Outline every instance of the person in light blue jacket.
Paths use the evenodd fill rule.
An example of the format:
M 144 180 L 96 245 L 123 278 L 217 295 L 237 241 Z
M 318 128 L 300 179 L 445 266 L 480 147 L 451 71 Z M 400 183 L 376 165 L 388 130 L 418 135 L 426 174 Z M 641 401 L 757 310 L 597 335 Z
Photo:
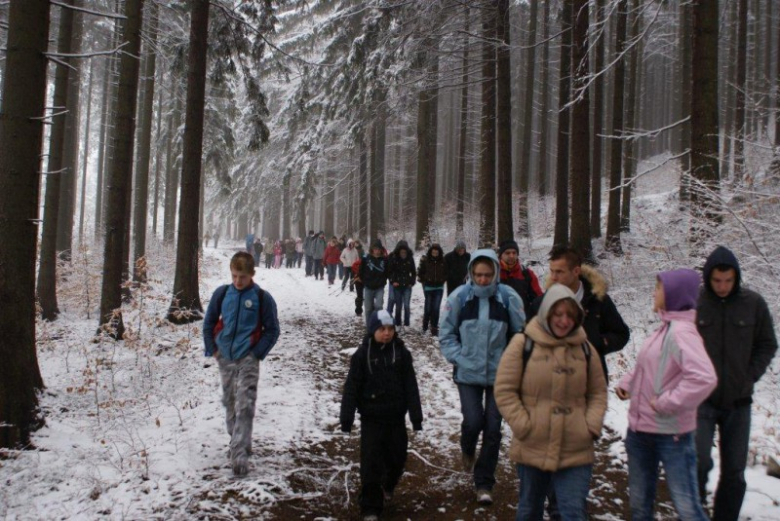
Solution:
M 511 337 L 522 330 L 525 324 L 525 316 L 522 299 L 511 287 L 499 283 L 499 260 L 494 250 L 482 249 L 474 252 L 468 267 L 468 281 L 453 292 L 447 299 L 440 335 L 440 348 L 447 361 L 454 365 L 454 379 L 458 387 L 463 418 L 461 429 L 461 447 L 464 470 L 473 473 L 477 501 L 481 504 L 491 504 L 501 439 L 501 417 L 493 396 L 493 387 L 500 359 Z M 482 447 L 478 457 L 475 450 L 482 433 Z

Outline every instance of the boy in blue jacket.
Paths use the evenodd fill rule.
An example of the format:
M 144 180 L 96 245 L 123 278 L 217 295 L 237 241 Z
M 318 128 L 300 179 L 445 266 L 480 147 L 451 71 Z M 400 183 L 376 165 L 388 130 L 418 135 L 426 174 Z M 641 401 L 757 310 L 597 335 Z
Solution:
M 226 425 L 230 439 L 230 457 L 234 476 L 242 476 L 247 473 L 259 376 L 259 361 L 263 360 L 276 343 L 280 332 L 276 304 L 270 294 L 253 282 L 252 278 L 255 273 L 253 256 L 245 251 L 234 254 L 230 264 L 232 284 L 220 286 L 213 294 L 204 319 L 203 330 L 206 357 L 214 356 L 218 361 L 223 392 L 222 402 L 226 409 Z

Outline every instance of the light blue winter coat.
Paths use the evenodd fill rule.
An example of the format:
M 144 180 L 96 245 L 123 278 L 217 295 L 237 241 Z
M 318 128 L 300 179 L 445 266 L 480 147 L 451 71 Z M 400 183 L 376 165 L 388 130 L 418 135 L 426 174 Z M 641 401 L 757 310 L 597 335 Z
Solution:
M 523 330 L 525 323 L 525 316 L 522 299 L 511 287 L 504 285 L 499 289 L 499 262 L 496 253 L 489 249 L 482 249 L 474 252 L 468 267 L 468 280 L 448 297 L 445 306 L 444 319 L 440 329 L 440 348 L 446 359 L 455 366 L 455 382 L 462 384 L 485 386 L 493 386 L 499 362 L 509 340 L 515 334 Z M 488 258 L 494 263 L 495 277 L 488 286 L 478 286 L 471 277 L 473 263 L 480 258 Z

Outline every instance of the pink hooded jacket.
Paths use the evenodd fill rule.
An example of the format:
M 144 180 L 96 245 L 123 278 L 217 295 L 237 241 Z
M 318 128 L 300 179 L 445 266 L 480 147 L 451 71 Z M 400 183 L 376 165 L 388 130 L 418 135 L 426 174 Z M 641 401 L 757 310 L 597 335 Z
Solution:
M 717 385 L 717 376 L 696 327 L 695 318 L 695 306 L 700 278 L 697 272 L 686 269 L 660 273 L 659 278 L 663 284 L 667 309 L 659 312 L 663 324 L 647 338 L 637 358 L 636 366 L 620 380 L 618 387 L 630 392 L 629 427 L 632 431 L 661 434 L 683 434 L 696 430 L 696 415 L 698 406 L 707 398 Z

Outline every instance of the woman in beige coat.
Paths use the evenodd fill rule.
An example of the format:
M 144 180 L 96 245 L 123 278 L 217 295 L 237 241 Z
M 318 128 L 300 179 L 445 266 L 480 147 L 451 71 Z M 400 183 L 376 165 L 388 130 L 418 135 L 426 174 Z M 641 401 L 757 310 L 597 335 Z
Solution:
M 499 365 L 494 388 L 495 399 L 501 414 L 514 432 L 509 456 L 516 465 L 520 484 L 517 520 L 542 520 L 544 501 L 549 489 L 555 492 L 561 517 L 565 520 L 585 520 L 587 516 L 585 507 L 594 458 L 594 440 L 600 436 L 607 402 L 606 384 L 598 354 L 588 343 L 582 325 L 584 313 L 574 294 L 565 286 L 555 283 L 545 294 L 538 313 L 526 326 L 525 333 L 515 335 L 506 350 Z

